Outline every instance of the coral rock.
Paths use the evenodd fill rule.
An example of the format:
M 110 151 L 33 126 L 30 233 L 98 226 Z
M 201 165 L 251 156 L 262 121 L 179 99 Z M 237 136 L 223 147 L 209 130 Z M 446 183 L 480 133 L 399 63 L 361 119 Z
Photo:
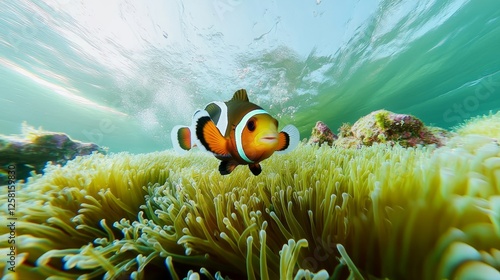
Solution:
M 340 141 L 336 142 L 334 146 L 349 147 L 354 147 L 362 145 L 366 146 L 370 146 L 374 143 L 386 143 L 392 145 L 398 144 L 404 147 L 414 147 L 418 145 L 427 145 L 434 144 L 439 147 L 444 145 L 447 139 L 453 135 L 451 133 L 443 129 L 435 127 L 426 127 L 421 120 L 413 116 L 404 114 L 398 114 L 384 110 L 379 110 L 371 113 L 357 121 L 350 129 L 351 135 L 345 132 L 341 133 L 346 137 L 341 137 Z
M 69 136 L 63 133 L 59 133 L 37 130 L 24 124 L 22 125 L 23 135 L 11 135 L 13 136 L 0 135 L 0 185 L 6 184 L 6 177 L 1 175 L 6 173 L 7 166 L 11 164 L 16 164 L 16 179 L 25 179 L 29 177 L 31 170 L 41 174 L 47 162 L 63 165 L 68 161 L 73 159 L 78 156 L 89 155 L 95 152 L 106 154 L 106 149 L 99 146 L 93 143 L 86 143 L 70 139 Z
M 326 124 L 320 121 L 318 121 L 315 126 L 312 130 L 311 134 L 311 138 L 308 140 L 308 144 L 317 144 L 321 145 L 326 142 L 329 146 L 332 146 L 334 140 L 338 138 L 330 129 Z

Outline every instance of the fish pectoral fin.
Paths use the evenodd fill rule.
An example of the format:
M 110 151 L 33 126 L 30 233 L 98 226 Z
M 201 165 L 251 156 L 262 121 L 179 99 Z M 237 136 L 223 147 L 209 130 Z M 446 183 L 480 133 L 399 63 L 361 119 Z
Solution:
M 173 127 L 171 133 L 171 139 L 174 150 L 179 153 L 184 153 L 192 148 L 191 133 L 191 132 L 190 128 L 186 126 L 182 126 L 178 125 L 178 126 Z
M 219 171 L 221 175 L 227 175 L 231 173 L 238 165 L 238 163 L 234 161 L 224 161 L 226 160 L 222 161 L 221 162 L 219 166 Z
M 225 156 L 229 155 L 229 151 L 227 150 L 226 139 L 222 135 L 218 129 L 213 121 L 207 116 L 203 116 L 197 120 L 196 125 L 196 133 L 197 137 L 203 146 L 208 150 L 218 155 Z
M 283 129 L 278 135 L 278 144 L 277 153 L 284 153 L 288 152 L 292 150 L 297 146 L 300 141 L 300 134 L 298 130 L 295 126 L 291 125 L 286 125 Z
M 249 167 L 250 171 L 256 176 L 260 174 L 262 170 L 262 169 L 259 163 L 254 163 L 256 164 L 250 164 Z

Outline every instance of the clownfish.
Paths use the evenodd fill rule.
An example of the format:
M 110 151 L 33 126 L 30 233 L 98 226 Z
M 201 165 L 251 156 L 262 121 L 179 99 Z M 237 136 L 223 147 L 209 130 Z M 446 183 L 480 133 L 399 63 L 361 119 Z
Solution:
M 232 99 L 226 102 L 215 101 L 208 104 L 204 110 L 198 110 L 194 113 L 191 127 L 176 125 L 171 132 L 171 138 L 175 150 L 182 153 L 189 150 L 196 145 L 213 153 L 216 158 L 220 160 L 219 171 L 223 176 L 229 174 L 239 165 L 248 165 L 251 172 L 255 175 L 259 175 L 262 171 L 260 162 L 270 157 L 274 152 L 285 153 L 295 148 L 301 139 L 298 129 L 292 125 L 287 125 L 278 133 L 278 121 L 258 105 L 250 102 L 245 89 L 240 89 L 234 93 Z

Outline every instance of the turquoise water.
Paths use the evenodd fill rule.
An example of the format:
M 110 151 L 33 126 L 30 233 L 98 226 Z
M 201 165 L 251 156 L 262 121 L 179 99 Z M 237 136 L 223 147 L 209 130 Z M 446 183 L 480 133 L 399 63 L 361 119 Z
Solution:
M 353 1 L 347 4 L 342 1 L 252 1 L 230 0 L 208 1 L 98 1 L 47 0 L 43 1 L 0 1 L 0 134 L 19 133 L 22 122 L 48 130 L 66 132 L 73 138 L 106 146 L 112 151 L 148 152 L 171 148 L 170 129 L 177 124 L 189 124 L 193 111 L 214 100 L 228 100 L 238 88 L 247 88 L 251 100 L 278 117 L 281 127 L 293 122 L 300 130 L 302 138 L 308 137 L 312 126 L 318 120 L 324 121 L 334 130 L 344 122 L 352 122 L 372 111 L 383 108 L 396 112 L 414 114 L 428 124 L 450 128 L 471 117 L 500 110 L 500 0 L 462 1 Z

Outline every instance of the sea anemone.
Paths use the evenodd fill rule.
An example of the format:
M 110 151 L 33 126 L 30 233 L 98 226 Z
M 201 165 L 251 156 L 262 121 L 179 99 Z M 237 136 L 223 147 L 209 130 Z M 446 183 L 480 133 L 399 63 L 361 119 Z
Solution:
M 229 176 L 220 176 L 215 159 L 210 155 L 194 152 L 180 157 L 171 151 L 134 155 L 125 153 L 79 157 L 63 166 L 48 165 L 44 175 L 31 178 L 17 189 L 16 228 L 17 265 L 15 274 L 8 274 L 6 262 L 0 262 L 5 277 L 15 275 L 18 279 L 63 278 L 151 279 L 158 275 L 196 279 L 203 275 L 209 279 L 319 279 L 368 278 L 409 279 L 458 278 L 472 275 L 485 279 L 500 276 L 500 150 L 495 137 L 461 135 L 449 145 L 439 148 L 429 147 L 407 148 L 377 144 L 357 149 L 344 149 L 301 145 L 289 154 L 273 156 L 262 163 L 266 167 L 260 176 L 250 176 L 248 169 L 237 169 Z M 10 246 L 7 242 L 8 228 L 0 226 L 0 252 L 4 257 Z M 7 223 L 7 214 L 1 214 L 2 225 Z M 2 201 L 1 209 L 7 209 L 7 203 Z
M 493 138 L 500 139 L 500 111 L 495 114 L 491 112 L 487 115 L 475 117 L 462 124 L 455 128 L 456 132 L 460 135 L 472 135 L 470 134 L 486 136 Z

